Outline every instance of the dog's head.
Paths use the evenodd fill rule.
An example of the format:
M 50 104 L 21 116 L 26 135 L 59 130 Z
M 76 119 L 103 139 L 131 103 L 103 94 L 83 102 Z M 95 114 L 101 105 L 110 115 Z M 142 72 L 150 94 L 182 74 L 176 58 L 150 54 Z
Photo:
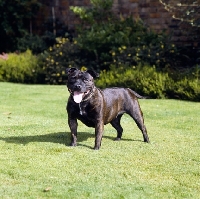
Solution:
M 94 79 L 98 77 L 98 75 L 95 71 L 89 70 L 83 72 L 75 68 L 68 68 L 66 69 L 67 77 L 67 86 L 70 93 L 73 97 L 73 98 L 76 103 L 80 103 L 81 101 L 85 99 L 93 92 L 94 84 Z

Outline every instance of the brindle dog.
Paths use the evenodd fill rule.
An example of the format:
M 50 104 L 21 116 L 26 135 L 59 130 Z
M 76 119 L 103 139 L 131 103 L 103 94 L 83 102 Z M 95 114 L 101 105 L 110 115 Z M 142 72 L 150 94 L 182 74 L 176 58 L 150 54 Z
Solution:
M 116 141 L 121 139 L 123 130 L 120 124 L 120 120 L 123 114 L 126 113 L 132 117 L 143 134 L 144 142 L 149 142 L 146 128 L 144 124 L 144 121 L 141 109 L 137 98 L 145 98 L 128 88 L 108 88 L 101 90 L 94 85 L 94 79 L 99 76 L 95 71 L 90 70 L 83 72 L 75 68 L 69 68 L 66 70 L 68 78 L 67 81 L 67 85 L 70 95 L 67 105 L 68 118 L 68 122 L 71 132 L 71 146 L 77 146 L 77 119 L 81 121 L 89 127 L 95 127 L 95 144 L 94 149 L 96 150 L 100 149 L 102 137 L 104 129 L 104 125 L 110 123 L 117 130 L 117 134 Z

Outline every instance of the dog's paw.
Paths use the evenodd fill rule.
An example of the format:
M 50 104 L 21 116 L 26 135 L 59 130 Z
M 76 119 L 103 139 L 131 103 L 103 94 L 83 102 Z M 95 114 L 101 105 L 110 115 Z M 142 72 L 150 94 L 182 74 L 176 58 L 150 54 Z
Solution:
M 150 141 L 148 137 L 145 137 L 144 140 L 144 142 L 149 143 L 150 143 Z
M 77 146 L 77 144 L 73 142 L 70 144 L 70 146 L 75 147 Z
M 113 140 L 116 141 L 120 141 L 122 139 L 117 137 Z
M 95 146 L 94 149 L 95 150 L 99 150 L 101 148 L 99 146 Z

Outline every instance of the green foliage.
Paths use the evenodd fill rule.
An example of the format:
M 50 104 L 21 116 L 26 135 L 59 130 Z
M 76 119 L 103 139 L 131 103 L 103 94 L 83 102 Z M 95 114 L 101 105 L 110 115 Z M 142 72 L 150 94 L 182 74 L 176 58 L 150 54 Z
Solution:
M 87 68 L 94 69 L 98 71 L 102 71 L 103 77 L 97 82 L 101 87 L 112 86 L 120 86 L 129 87 L 143 94 L 153 97 L 162 98 L 166 97 L 184 99 L 199 100 L 198 78 L 191 76 L 191 72 L 187 75 L 179 75 L 179 71 L 176 71 L 174 76 L 171 72 L 178 67 L 182 67 L 190 65 L 194 66 L 198 59 L 193 58 L 190 54 L 184 55 L 191 50 L 178 48 L 174 44 L 170 42 L 170 38 L 163 33 L 157 34 L 146 27 L 141 20 L 135 20 L 131 17 L 123 18 L 122 16 L 116 17 L 111 10 L 112 1 L 107 1 L 107 4 L 102 5 L 100 0 L 92 1 L 92 8 L 75 7 L 71 7 L 74 13 L 80 17 L 81 23 L 78 29 L 78 37 L 71 41 L 65 38 L 58 38 L 56 44 L 49 48 L 44 54 L 45 59 L 43 68 L 46 77 L 45 82 L 52 84 L 61 84 L 65 83 L 65 67 Z M 131 66 L 135 66 L 134 70 Z M 194 61 L 191 61 L 191 56 Z
M 0 27 L 0 44 L 1 42 L 0 48 L 0 52 L 4 51 L 11 51 L 16 49 L 17 39 L 21 37 L 29 30 L 30 20 L 34 18 L 34 17 L 38 11 L 41 5 L 41 3 L 37 0 L 16 0 L 10 1 L 4 0 L 0 0 L 0 22 L 1 20 Z
M 178 58 L 179 53 L 175 45 L 170 43 L 170 38 L 163 33 L 157 34 L 152 31 L 145 26 L 141 20 L 135 20 L 131 17 L 124 18 L 121 16 L 119 17 L 114 14 L 111 9 L 112 1 L 109 1 L 108 5 L 104 7 L 98 0 L 92 8 L 72 7 L 73 12 L 79 16 L 82 22 L 80 27 L 78 27 L 78 31 L 79 35 L 77 39 L 78 44 L 82 50 L 86 51 L 89 55 L 91 60 L 96 63 L 96 68 L 101 70 L 108 69 L 111 63 L 117 66 L 124 62 L 127 65 L 137 65 L 141 63 L 148 63 L 157 67 L 174 66 L 174 60 Z M 90 63 L 88 63 L 87 67 L 91 68 Z
M 70 67 L 78 67 L 85 63 L 85 59 L 87 59 L 87 55 L 86 57 L 83 52 L 82 54 L 81 51 L 79 47 L 76 42 L 77 41 L 71 42 L 70 42 L 68 38 L 57 38 L 57 43 L 44 52 L 43 57 L 43 70 L 46 77 L 45 76 L 45 81 L 50 84 L 62 84 L 66 82 L 65 68 Z
M 42 38 L 43 37 L 41 37 L 37 35 L 30 35 L 28 34 L 23 37 L 18 39 L 17 45 L 17 49 L 21 52 L 25 52 L 28 48 L 29 49 L 35 54 L 37 54 L 43 52 L 46 48 L 47 47 L 45 43 Z
M 122 87 L 129 87 L 135 90 L 141 94 L 149 96 L 153 98 L 174 98 L 197 101 L 200 100 L 200 84 L 199 79 L 200 71 L 198 65 L 192 70 L 190 70 L 186 73 L 179 73 L 179 71 L 174 71 L 172 74 L 172 70 L 167 71 L 167 69 L 163 70 L 158 70 L 154 65 L 153 67 L 148 64 L 142 65 L 135 65 L 131 67 L 126 65 L 127 63 L 120 60 L 116 63 L 111 66 L 109 71 L 102 70 L 100 79 L 97 81 L 97 85 L 102 88 L 107 87 L 115 86 Z M 62 38 L 58 38 L 57 42 L 54 46 L 49 48 L 44 55 L 45 60 L 44 63 L 43 70 L 46 78 L 45 81 L 50 84 L 66 84 L 66 79 L 65 68 L 70 67 L 76 67 L 82 69 L 87 69 L 89 61 L 91 57 L 82 50 L 75 39 L 72 43 L 68 39 Z M 122 55 L 126 50 L 126 46 L 118 48 Z M 91 68 L 95 68 L 95 62 L 90 62 L 93 67 Z M 113 51 L 111 56 L 116 57 Z
M 65 24 L 56 18 L 55 21 L 55 27 L 53 27 L 53 23 L 52 19 L 48 19 L 43 25 L 44 34 L 40 35 L 40 36 L 32 34 L 25 34 L 24 36 L 17 39 L 17 50 L 21 52 L 23 52 L 29 49 L 34 53 L 32 54 L 37 54 L 41 53 L 45 50 L 52 46 L 56 43 L 56 37 L 66 37 L 70 39 L 71 40 L 72 39 L 72 35 L 69 33 L 68 28 Z M 54 33 L 54 29 L 56 29 L 55 35 Z
M 129 65 L 138 65 L 141 63 L 146 62 L 152 65 L 156 65 L 163 68 L 165 65 L 169 64 L 169 60 L 172 61 L 175 47 L 174 45 L 166 46 L 166 36 L 157 35 L 152 32 L 148 32 L 141 21 L 135 21 L 130 18 L 119 21 L 108 22 L 104 25 L 94 24 L 90 31 L 86 30 L 81 31 L 81 35 L 72 42 L 63 38 L 57 38 L 57 44 L 49 48 L 52 49 L 45 52 L 48 53 L 46 61 L 44 64 L 49 74 L 57 74 L 61 72 L 63 67 L 77 67 L 81 68 L 83 66 L 97 70 L 109 69 L 110 64 L 117 66 L 122 64 Z M 48 76 L 48 82 L 56 82 L 58 81 L 51 80 Z M 58 55 L 62 52 L 62 56 Z M 59 81 L 62 82 L 61 78 Z
M 102 71 L 99 80 L 97 80 L 97 85 L 102 88 L 107 87 L 111 87 L 115 86 L 122 87 L 128 87 L 134 90 L 143 95 L 146 95 L 153 98 L 175 98 L 179 99 L 199 101 L 200 99 L 200 82 L 198 78 L 194 76 L 188 75 L 179 75 L 179 77 L 175 79 L 172 75 L 166 72 L 161 72 L 157 71 L 155 67 L 142 66 L 132 67 L 126 67 L 128 68 L 121 67 L 117 68 L 113 67 L 110 71 Z M 200 75 L 199 71 L 196 72 Z
M 92 7 L 89 8 L 76 6 L 71 6 L 70 8 L 75 14 L 79 16 L 82 21 L 82 25 L 84 25 L 85 23 L 86 27 L 89 23 L 91 25 L 97 22 L 97 21 L 103 23 L 101 22 L 106 21 L 110 18 L 108 17 L 113 17 L 112 10 L 111 12 L 113 1 L 114 0 L 91 0 L 90 2 L 92 6 Z
M 39 58 L 33 55 L 32 54 L 30 50 L 28 50 L 25 52 L 20 54 L 12 53 L 8 54 L 8 59 L 6 60 L 0 59 L 0 81 L 12 82 L 23 83 L 36 83 L 38 79 L 39 69 Z

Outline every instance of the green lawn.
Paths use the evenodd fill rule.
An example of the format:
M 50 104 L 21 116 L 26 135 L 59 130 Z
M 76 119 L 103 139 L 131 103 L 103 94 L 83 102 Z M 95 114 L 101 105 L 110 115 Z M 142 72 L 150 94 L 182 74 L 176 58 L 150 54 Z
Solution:
M 60 198 L 79 199 L 89 198 L 94 199 L 98 198 L 131 199 L 164 199 L 187 198 L 196 199 L 200 197 L 200 103 L 172 100 L 140 100 L 141 107 L 143 112 L 151 144 L 144 143 L 141 133 L 132 119 L 126 115 L 122 118 L 122 125 L 124 129 L 123 139 L 119 142 L 113 142 L 117 132 L 110 125 L 106 125 L 101 149 L 97 151 L 93 150 L 94 142 L 94 129 L 87 127 L 80 123 L 78 129 L 78 146 L 74 148 L 68 146 L 70 142 L 70 135 L 65 108 L 68 96 L 68 92 L 66 86 L 30 85 L 26 85 L 6 83 L 0 83 L 0 198 L 11 199 L 17 198 L 22 199 Z

